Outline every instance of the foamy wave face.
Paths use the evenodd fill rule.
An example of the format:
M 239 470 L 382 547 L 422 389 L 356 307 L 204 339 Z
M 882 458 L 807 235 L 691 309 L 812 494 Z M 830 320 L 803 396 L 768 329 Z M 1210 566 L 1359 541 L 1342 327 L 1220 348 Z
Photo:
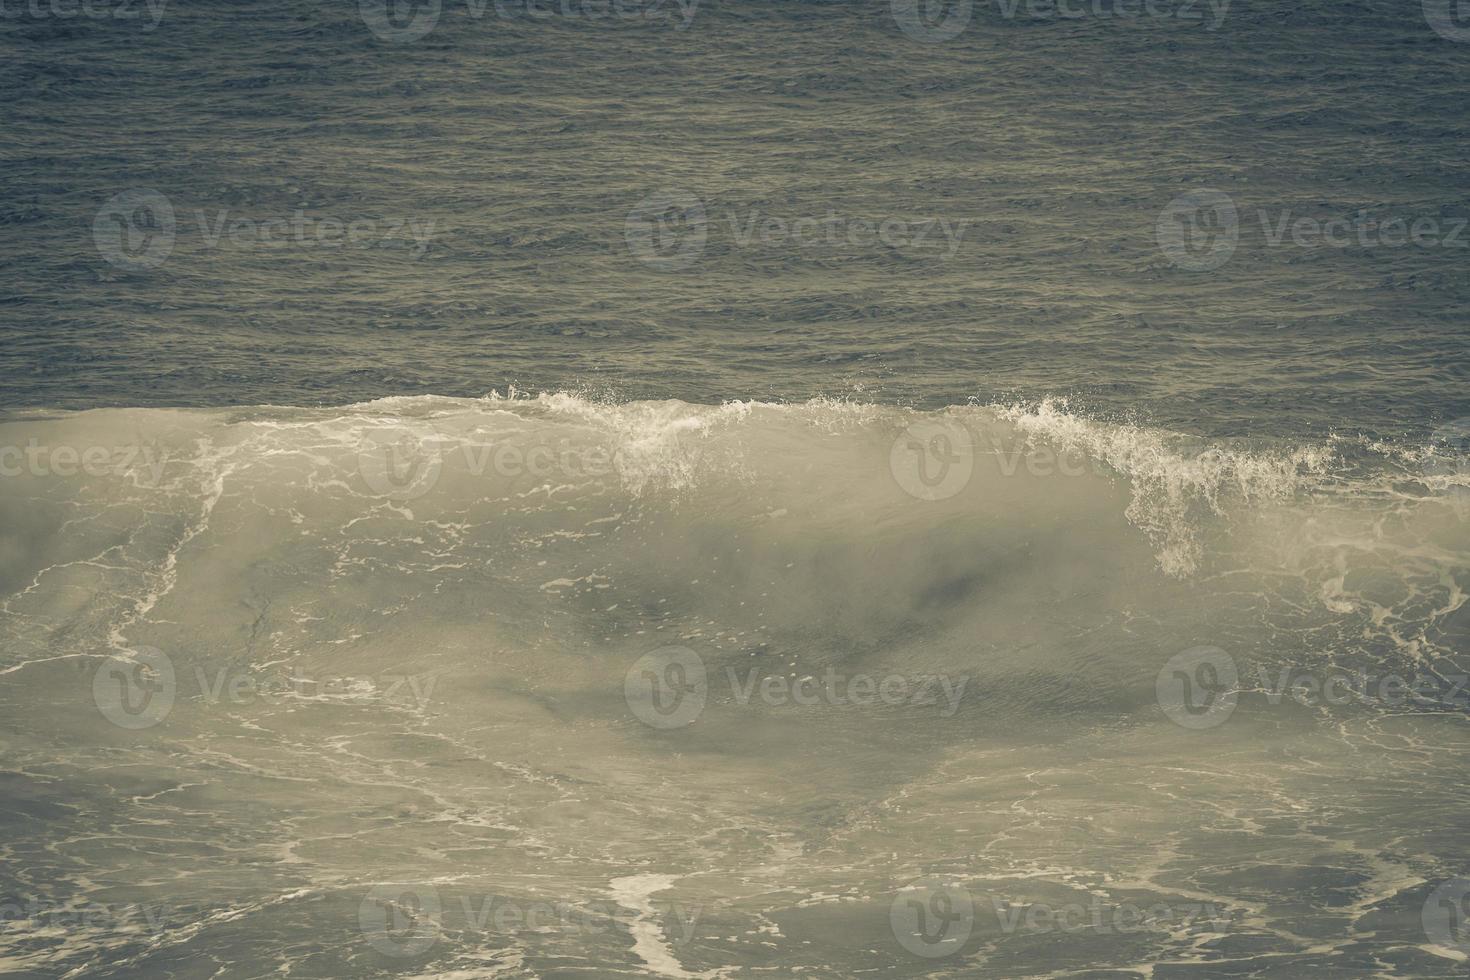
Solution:
M 208 940 L 250 946 L 227 923 L 267 923 L 274 936 L 332 938 L 334 975 L 392 969 L 405 946 L 357 932 L 380 882 L 430 897 L 442 921 L 412 938 L 420 975 L 446 975 L 492 958 L 550 970 L 577 959 L 706 975 L 727 965 L 719 944 L 676 946 L 652 894 L 707 906 L 720 935 L 756 953 L 776 944 L 786 965 L 896 972 L 910 954 L 896 938 L 890 951 L 859 923 L 908 909 L 894 896 L 939 868 L 992 909 L 985 895 L 1072 902 L 1071 886 L 1159 901 L 1192 875 L 1191 893 L 1236 915 L 1235 928 L 1294 948 L 1312 943 L 1289 930 L 1300 906 L 1241 896 L 1223 872 L 1242 825 L 1285 823 L 1280 841 L 1372 839 L 1377 823 L 1359 798 L 1322 806 L 1320 775 L 1354 787 L 1365 754 L 1407 745 L 1419 780 L 1456 736 L 1372 712 L 1328 719 L 1253 696 L 1284 669 L 1450 669 L 1465 641 L 1465 526 L 1428 484 L 1303 447 L 1203 445 L 1178 435 L 1070 415 L 1058 404 L 934 412 L 835 401 L 606 404 L 574 396 L 391 399 L 340 408 L 154 412 L 122 409 L 8 423 L 0 441 L 26 450 L 1 480 L 0 696 L 7 767 L 51 823 L 15 824 L 60 898 L 111 909 L 148 905 L 167 866 L 173 937 L 21 933 L 25 964 L 73 967 L 110 958 L 153 966 Z M 524 907 L 616 901 L 629 913 L 604 933 L 522 930 L 492 947 L 462 916 L 491 897 Z M 1413 886 L 1421 873 L 1390 853 L 1393 842 L 1326 844 L 1341 891 L 1362 911 Z M 1194 743 L 1179 735 L 1228 713 L 1168 714 L 1167 683 L 1204 665 L 1242 688 L 1225 705 L 1235 713 Z M 53 760 L 77 774 L 68 797 L 53 804 Z M 1261 757 L 1261 744 L 1312 757 L 1298 768 Z M 1001 950 L 1029 942 L 994 928 L 978 933 Z M 1097 801 L 1120 799 L 1106 833 L 1098 830 Z M 957 829 L 980 844 L 954 864 Z M 1284 865 L 1303 856 L 1284 843 L 1266 854 Z
M 896 636 L 908 626 L 930 633 L 939 610 L 989 609 L 988 592 L 1007 595 L 998 622 L 975 627 L 999 648 L 1017 614 L 1068 581 L 1117 581 L 1116 602 L 1137 607 L 1142 582 L 1233 576 L 1248 596 L 1292 592 L 1303 607 L 1349 618 L 1328 628 L 1362 653 L 1389 647 L 1433 660 L 1449 647 L 1428 621 L 1454 615 L 1463 599 L 1448 571 L 1465 551 L 1464 523 L 1435 496 L 1395 495 L 1400 473 L 1347 478 L 1320 447 L 1213 447 L 1180 435 L 1080 418 L 1057 404 L 920 413 L 854 402 L 688 404 L 680 402 L 608 404 L 566 394 L 511 395 L 482 399 L 396 398 L 337 409 L 256 409 L 225 412 L 96 412 L 10 426 L 10 441 L 43 450 L 7 483 L 10 637 L 15 659 L 51 656 L 57 635 L 102 636 L 115 652 L 178 584 L 185 557 L 212 548 L 242 566 L 289 567 L 303 585 L 323 580 L 369 609 L 382 589 L 476 590 L 520 610 L 561 596 L 591 607 L 619 581 L 647 594 L 696 593 L 708 547 L 750 586 L 731 595 L 767 619 L 835 646 Z M 280 652 L 325 638 L 309 616 L 271 640 Z M 1184 634 L 1189 616 L 1149 601 L 1154 615 Z M 818 582 L 788 597 L 799 571 Z M 80 593 L 93 595 L 81 610 L 64 601 Z M 76 460 L 106 458 L 94 473 Z M 372 616 L 348 635 L 367 635 Z
M 818 400 L 796 405 L 743 402 L 704 407 L 680 402 L 609 404 L 562 393 L 527 398 L 512 394 L 481 399 L 393 398 L 342 409 L 92 413 L 11 426 L 12 442 L 39 441 L 40 450 L 10 478 L 13 488 L 59 487 L 107 507 L 146 506 L 151 500 L 172 499 L 195 511 L 233 488 L 286 498 L 298 520 L 328 508 L 422 519 L 485 508 L 495 502 L 621 497 L 647 508 L 703 498 L 736 514 L 749 503 L 801 508 L 816 521 L 847 519 L 905 523 L 961 520 L 1046 526 L 1079 509 L 1102 523 L 1124 518 L 1153 546 L 1160 570 L 1174 578 L 1193 574 L 1208 562 L 1207 541 L 1228 550 L 1247 541 L 1252 525 L 1271 515 L 1289 512 L 1307 520 L 1352 508 L 1354 496 L 1375 497 L 1384 482 L 1335 480 L 1333 451 L 1323 447 L 1226 448 L 1155 430 L 1085 419 L 1050 401 L 1028 407 L 967 407 L 927 415 L 854 402 Z M 47 455 L 49 443 L 70 463 L 71 481 Z

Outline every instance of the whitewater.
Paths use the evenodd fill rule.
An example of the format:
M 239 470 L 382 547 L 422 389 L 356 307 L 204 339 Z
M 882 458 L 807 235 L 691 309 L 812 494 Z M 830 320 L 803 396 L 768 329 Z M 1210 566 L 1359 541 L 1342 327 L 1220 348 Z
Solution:
M 918 411 L 851 400 L 703 405 L 509 393 L 481 398 L 399 397 L 331 408 L 123 409 L 19 413 L 0 427 L 6 462 L 0 635 L 8 893 L 46 896 L 7 906 L 0 964 L 33 975 L 184 975 L 254 958 L 264 973 L 462 977 L 655 976 L 1059 975 L 1069 970 L 1130 970 L 1156 977 L 1335 970 L 1343 976 L 1448 970 L 1464 953 L 1425 928 L 1426 895 L 1464 869 L 1464 769 L 1465 477 L 1444 445 L 1392 446 L 1348 436 L 1317 443 L 1218 441 L 1081 415 L 1054 401 Z M 1220 682 L 1218 702 L 1196 711 L 1188 683 Z M 1395 699 L 1380 684 L 1390 674 L 1418 687 Z

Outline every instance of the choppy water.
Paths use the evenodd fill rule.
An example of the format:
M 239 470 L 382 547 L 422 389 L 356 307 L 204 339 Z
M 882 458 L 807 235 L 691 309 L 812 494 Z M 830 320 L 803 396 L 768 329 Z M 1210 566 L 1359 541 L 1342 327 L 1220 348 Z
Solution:
M 1470 46 L 1436 3 L 1201 4 L 1130 19 L 1131 6 L 974 6 L 958 35 L 900 3 L 664 4 L 640 20 L 581 6 L 444 4 L 431 28 L 421 5 L 385 21 L 372 4 L 172 4 L 129 20 L 0 9 L 0 284 L 0 902 L 0 969 L 26 976 L 333 977 L 1458 976 L 1470 961 L 1465 678 L 1467 629 L 1466 164 Z

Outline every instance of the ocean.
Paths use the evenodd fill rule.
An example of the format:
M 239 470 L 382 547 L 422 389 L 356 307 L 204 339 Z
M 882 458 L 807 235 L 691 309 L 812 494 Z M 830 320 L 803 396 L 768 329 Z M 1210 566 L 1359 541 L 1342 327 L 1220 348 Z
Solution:
M 6 0 L 0 18 L 0 701 L 0 972 L 26 977 L 919 978 L 1461 977 L 1470 963 L 1470 651 L 1470 418 L 1465 341 L 1470 295 L 1470 18 L 1449 2 L 1244 3 L 1239 0 L 902 0 L 878 3 L 657 0 L 444 0 L 274 3 Z

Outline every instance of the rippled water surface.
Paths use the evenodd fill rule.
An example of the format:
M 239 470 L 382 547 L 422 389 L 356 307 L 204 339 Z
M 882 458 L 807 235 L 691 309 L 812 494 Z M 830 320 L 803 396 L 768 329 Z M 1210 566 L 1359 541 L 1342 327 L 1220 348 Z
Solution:
M 175 3 L 0 10 L 0 741 L 0 972 L 37 977 L 706 977 L 1452 977 L 1470 964 L 1466 685 L 1470 400 L 1465 396 L 1470 49 L 1447 4 L 1387 3 L 1069 4 L 741 3 Z
M 888 3 L 710 3 L 616 8 L 649 17 L 597 17 L 601 5 L 442 2 L 436 27 L 417 42 L 379 40 L 353 3 L 169 3 L 156 25 L 143 5 L 136 20 L 11 16 L 0 21 L 3 141 L 4 402 L 25 406 L 339 404 L 388 395 L 558 389 L 692 401 L 850 395 L 925 406 L 1071 393 L 1093 407 L 1210 434 L 1354 430 L 1423 433 L 1466 411 L 1464 341 L 1469 233 L 1454 230 L 1470 213 L 1466 105 L 1470 103 L 1470 46 L 1436 34 L 1417 2 L 1156 4 L 1159 16 L 1128 17 L 1140 4 L 1041 5 L 976 2 L 963 32 L 929 44 L 903 33 Z M 94 242 L 93 223 L 112 196 L 129 190 L 165 194 L 176 217 L 172 249 L 160 266 L 132 272 L 106 260 Z M 1238 249 L 1222 268 L 1192 272 L 1158 245 L 1159 215 L 1180 193 L 1226 193 L 1238 212 Z M 694 263 L 670 270 L 641 262 L 626 236 L 629 212 L 657 193 L 703 206 L 706 244 Z M 1366 234 L 1343 230 L 1269 241 L 1299 219 L 1358 221 Z M 1377 222 L 1430 220 L 1417 244 Z M 914 226 L 877 239 L 884 220 Z

